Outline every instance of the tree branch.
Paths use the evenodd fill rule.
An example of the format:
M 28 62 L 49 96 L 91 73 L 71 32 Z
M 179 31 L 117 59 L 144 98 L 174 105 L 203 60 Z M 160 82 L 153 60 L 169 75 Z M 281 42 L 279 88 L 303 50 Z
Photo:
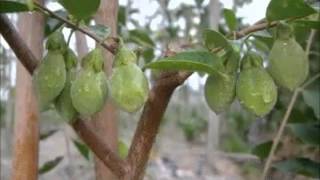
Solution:
M 73 23 L 66 19 L 56 14 L 47 8 L 35 2 L 34 3 L 39 10 L 40 11 L 43 13 L 47 14 L 53 18 L 57 19 L 58 20 L 63 22 L 69 26 L 73 29 L 75 29 L 87 35 L 93 39 L 99 44 L 109 51 L 113 54 L 115 54 L 115 50 L 116 50 L 117 46 L 116 44 L 110 45 L 107 44 L 102 40 L 94 34 L 87 30 L 87 28 L 82 28 Z
M 129 168 L 129 167 L 126 162 L 119 157 L 115 152 L 111 151 L 111 148 L 106 144 L 102 142 L 104 142 L 100 137 L 95 134 L 90 126 L 84 120 L 78 119 L 76 121 L 72 123 L 72 127 L 76 130 L 77 133 L 85 142 L 99 159 L 116 175 L 120 178 L 125 175 Z
M 20 61 L 30 74 L 32 74 L 36 67 L 39 61 L 38 62 L 35 56 L 15 28 L 11 23 L 9 19 L 6 15 L 2 14 L 0 14 L 0 32 L 9 45 L 12 49 Z
M 142 179 L 144 172 L 146 163 L 148 159 L 151 149 L 159 128 L 161 120 L 165 111 L 172 94 L 176 87 L 182 84 L 191 74 L 186 72 L 179 72 L 170 76 L 166 76 L 162 77 L 156 81 L 156 83 L 150 92 L 149 97 L 145 105 L 133 139 L 131 145 L 127 159 L 130 165 L 131 169 L 129 177 L 131 177 L 131 179 L 138 180 Z
M 262 20 L 259 21 L 253 25 L 245 28 L 235 33 L 236 40 L 237 39 L 239 39 L 249 34 L 257 31 L 264 30 L 264 29 L 276 26 L 279 23 L 275 21 L 269 23 Z M 228 35 L 231 37 L 235 36 L 234 35 L 233 33 L 232 35 Z
M 109 147 L 105 144 L 103 142 L 91 129 L 83 120 L 77 119 L 72 125 L 75 130 L 82 139 L 90 148 L 105 164 L 107 166 L 113 171 L 113 173 L 120 177 L 124 175 L 126 171 L 127 166 L 125 161 L 121 160 L 116 153 L 112 152 Z M 37 65 L 36 59 L 34 55 L 14 27 L 10 22 L 6 15 L 0 13 L 0 31 L 3 36 L 6 40 L 15 53 L 21 63 L 22 63 L 31 75 L 34 71 Z

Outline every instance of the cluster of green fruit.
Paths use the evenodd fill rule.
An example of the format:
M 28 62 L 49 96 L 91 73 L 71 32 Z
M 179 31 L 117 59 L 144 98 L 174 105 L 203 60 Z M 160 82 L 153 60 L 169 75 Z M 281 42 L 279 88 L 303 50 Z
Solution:
M 307 55 L 302 48 L 296 41 L 293 35 L 293 28 L 287 24 L 282 23 L 277 26 L 276 33 L 276 39 L 270 52 L 267 70 L 263 68 L 263 58 L 255 52 L 247 52 L 241 60 L 240 73 L 238 73 L 238 67 L 240 58 L 237 52 L 233 52 L 226 58 L 224 63 L 225 67 L 223 70 L 209 76 L 205 85 L 205 95 L 207 103 L 212 110 L 217 113 L 221 112 L 227 109 L 234 100 L 237 97 L 241 105 L 242 105 L 248 110 L 258 116 L 264 116 L 272 110 L 277 100 L 277 86 L 286 88 L 292 91 L 300 86 L 304 82 L 308 75 L 309 68 L 309 64 Z
M 58 31 L 49 36 L 46 45 L 47 53 L 36 70 L 33 76 L 34 87 L 36 92 L 40 111 L 46 111 L 52 103 L 64 120 L 69 121 L 73 119 L 78 115 L 85 117 L 89 117 L 102 109 L 109 94 L 109 89 L 113 101 L 122 109 L 129 112 L 134 112 L 141 108 L 147 99 L 149 88 L 147 79 L 142 71 L 136 64 L 136 55 L 122 44 L 121 45 L 116 55 L 114 69 L 110 81 L 107 78 L 104 72 L 104 63 L 102 51 L 99 47 L 88 53 L 81 61 L 81 68 L 77 69 L 77 57 L 73 51 L 68 47 L 64 39 L 63 34 Z

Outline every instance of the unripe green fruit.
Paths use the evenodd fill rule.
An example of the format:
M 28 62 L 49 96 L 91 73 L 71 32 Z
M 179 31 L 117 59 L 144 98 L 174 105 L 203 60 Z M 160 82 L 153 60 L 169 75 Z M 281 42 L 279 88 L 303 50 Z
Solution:
M 102 109 L 107 97 L 108 91 L 107 80 L 105 75 L 104 72 L 95 73 L 94 71 L 90 70 L 83 70 L 80 74 L 78 78 L 72 83 L 71 88 L 71 95 L 72 103 L 75 108 L 81 115 L 86 117 L 90 116 L 99 111 Z
M 119 66 L 114 68 L 110 83 L 111 87 L 111 95 L 114 101 L 119 107 L 128 112 L 134 112 L 141 108 L 147 99 L 149 89 L 148 85 L 148 81 L 144 74 L 137 65 L 133 63 L 128 63 L 130 64 Z
M 246 69 L 242 70 L 238 79 L 236 89 L 236 94 L 241 104 L 256 115 L 261 116 L 265 115 L 271 111 L 275 104 L 277 100 L 277 88 L 273 80 L 269 74 L 262 68 L 256 67 Z
M 65 86 L 62 92 L 57 98 L 55 102 L 55 105 L 56 109 L 60 115 L 63 119 L 63 120 L 68 122 L 72 120 L 76 115 L 77 113 L 72 103 L 71 96 L 71 81 L 75 78 L 76 74 L 75 70 L 73 69 L 72 69 L 68 72 L 67 73 L 67 77 L 66 81 Z
M 63 56 L 60 51 L 48 51 L 47 55 L 44 58 L 33 76 L 33 80 L 38 100 L 38 104 L 41 111 L 46 110 L 48 107 L 53 101 L 61 92 L 64 87 L 66 80 L 66 71 L 65 64 Z
M 96 72 L 101 72 L 103 70 L 104 60 L 103 56 L 102 51 L 100 48 L 96 48 L 90 52 L 85 56 L 83 58 L 81 62 L 81 66 L 85 69 L 91 69 L 95 71 Z
M 208 105 L 214 112 L 219 113 L 227 109 L 233 101 L 235 96 L 236 75 L 232 75 L 219 73 L 215 73 L 210 75 L 206 81 L 205 88 L 205 98 Z
M 66 67 L 67 70 L 70 70 L 76 67 L 77 61 L 77 57 L 73 51 L 69 48 L 68 48 L 65 53 L 64 56 Z
M 304 82 L 308 75 L 309 69 L 309 64 L 307 55 L 299 44 L 295 40 L 293 37 L 288 39 L 277 39 L 274 43 L 269 55 L 269 59 L 268 70 L 271 75 L 279 86 L 281 86 L 290 90 L 293 90 L 298 87 Z
M 117 52 L 115 56 L 115 66 L 126 65 L 130 63 L 136 63 L 137 59 L 136 54 L 125 46 L 123 45 L 121 45 Z
M 62 52 L 65 52 L 63 51 L 67 50 L 67 45 L 64 39 L 64 37 L 62 33 L 57 31 L 55 32 L 50 35 L 49 35 L 48 39 L 46 43 L 46 48 L 49 50 L 58 50 Z

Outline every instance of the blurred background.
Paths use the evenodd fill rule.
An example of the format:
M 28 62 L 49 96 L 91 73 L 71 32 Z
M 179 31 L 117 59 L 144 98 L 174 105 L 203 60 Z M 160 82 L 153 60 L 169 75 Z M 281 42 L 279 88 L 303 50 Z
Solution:
M 272 138 L 286 109 L 291 94 L 284 90 L 280 90 L 279 99 L 275 109 L 266 117 L 258 118 L 241 108 L 238 102 L 234 102 L 227 112 L 217 115 L 209 109 L 204 99 L 203 88 L 207 76 L 202 74 L 194 73 L 184 84 L 176 90 L 163 119 L 160 130 L 147 167 L 145 180 L 253 180 L 258 178 L 263 167 L 262 159 L 266 157 L 271 146 Z M 216 29 L 225 34 L 230 33 L 224 17 L 225 8 L 233 11 L 237 18 L 237 30 L 250 25 L 265 17 L 265 13 L 269 0 L 172 0 L 119 0 L 118 31 L 128 45 L 136 51 L 139 56 L 139 65 L 143 65 L 161 56 L 166 48 L 179 51 L 192 45 L 201 44 L 201 31 L 207 28 Z M 87 146 L 83 144 L 68 125 L 60 120 L 59 116 L 53 109 L 41 114 L 39 168 L 40 180 L 73 180 L 77 179 L 86 180 L 94 179 L 94 169 L 93 156 Z M 15 113 L 16 58 L 4 39 L 0 36 L 0 114 L 1 136 L 1 179 L 9 179 L 11 170 L 13 134 Z M 320 81 L 311 86 L 299 97 L 288 122 L 295 123 L 311 123 L 319 120 L 319 95 Z M 293 128 L 286 131 L 275 159 L 280 160 L 298 156 L 308 157 L 320 161 L 319 146 L 315 147 L 305 142 Z M 141 111 L 131 114 L 118 110 L 119 140 L 119 151 L 121 155 L 125 155 L 133 135 Z M 270 49 L 270 29 L 262 33 L 266 38 L 251 38 L 246 47 L 255 50 L 266 58 Z M 71 47 L 81 56 L 87 51 L 94 48 L 95 42 L 87 37 L 76 33 L 71 38 Z M 311 48 L 310 59 L 310 75 L 319 72 L 319 43 L 314 43 Z M 274 171 L 271 179 L 313 179 L 306 177 L 280 171 Z M 310 29 L 296 27 L 296 38 L 304 48 L 310 33 Z M 47 7 L 65 16 L 60 5 L 53 0 L 47 0 Z M 151 84 L 160 72 L 147 70 L 146 72 Z M 57 22 L 47 20 L 46 32 L 54 29 Z M 18 21 L 18 15 L 8 15 L 14 24 Z M 234 42 L 235 47 L 240 47 L 241 40 Z M 69 33 L 69 29 L 64 29 L 65 39 Z M 315 39 L 320 39 L 317 31 Z

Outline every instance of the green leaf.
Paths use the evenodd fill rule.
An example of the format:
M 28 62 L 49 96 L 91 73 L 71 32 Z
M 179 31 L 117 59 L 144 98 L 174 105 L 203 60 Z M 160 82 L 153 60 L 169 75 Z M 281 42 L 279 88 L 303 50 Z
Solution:
M 138 44 L 142 46 L 148 47 L 152 47 L 151 48 L 155 45 L 153 41 L 145 31 L 141 30 L 133 30 L 129 31 L 129 40 Z
M 21 3 L 16 1 L 12 1 L 0 0 L 0 13 L 12 13 L 21 12 L 30 11 L 30 10 L 27 4 Z
M 315 115 L 319 120 L 320 118 L 320 95 L 319 88 L 314 88 L 312 89 L 307 89 L 302 92 L 304 100 L 307 105 L 313 109 Z M 319 86 L 320 85 L 316 86 L 319 87 Z
M 145 65 L 146 64 L 152 61 L 155 56 L 154 53 L 154 49 L 150 48 L 145 48 L 147 49 L 143 50 L 142 54 L 144 61 Z
M 63 22 L 60 21 L 54 18 L 47 17 L 49 18 L 46 19 L 45 30 L 45 37 L 47 37 L 52 33 L 56 31 L 58 29 L 63 25 Z M 66 18 L 67 16 L 67 15 L 66 11 L 62 10 L 56 10 L 58 11 L 54 11 L 54 13 L 60 16 L 61 17 L 62 17 Z
M 267 8 L 266 15 L 266 17 L 269 22 L 271 21 L 289 19 L 287 18 L 303 17 L 311 14 L 316 13 L 316 11 L 302 0 L 271 0 Z
M 217 56 L 209 52 L 203 51 L 192 51 L 188 52 L 184 52 L 176 54 L 175 56 L 163 58 L 145 65 L 144 68 L 160 69 L 165 70 L 185 70 L 202 72 L 211 73 L 218 72 L 216 71 L 223 67 L 222 62 L 220 58 Z
M 76 140 L 73 140 L 73 142 L 76 147 L 82 156 L 87 160 L 89 160 L 89 156 L 90 150 L 87 145 Z
M 90 31 L 96 35 L 102 40 L 106 39 L 111 33 L 111 29 L 109 27 L 99 24 L 95 24 L 97 25 L 92 25 L 88 26 L 89 30 Z
M 318 162 L 316 162 L 306 158 L 293 158 L 295 159 L 290 159 L 275 163 L 273 166 L 275 168 L 281 171 L 285 172 L 289 172 L 303 175 L 311 177 L 318 178 L 320 177 L 320 170 L 319 172 L 320 163 Z
M 225 20 L 227 24 L 229 29 L 231 30 L 229 31 L 235 31 L 237 27 L 237 19 L 234 12 L 232 10 L 228 9 L 225 8 L 223 11 Z
M 316 21 L 302 20 L 297 20 L 293 22 L 297 25 L 305 28 L 319 30 L 320 28 L 320 21 Z
M 118 143 L 118 152 L 120 157 L 124 159 L 124 157 L 125 159 L 127 155 L 129 150 L 128 146 L 121 140 L 119 140 Z
M 224 36 L 220 33 L 216 31 L 210 30 L 206 29 L 208 30 L 204 30 L 203 35 L 204 43 L 206 47 L 210 50 L 212 50 L 218 48 L 223 48 L 227 51 L 231 50 L 232 48 L 232 46 Z
M 98 9 L 100 4 L 100 0 L 59 0 L 59 1 L 68 12 L 77 19 L 79 20 L 86 19 L 90 17 L 95 14 Z
M 272 48 L 274 42 L 274 38 L 270 36 L 255 35 L 253 35 L 254 38 L 262 42 L 270 49 Z
M 127 18 L 126 15 L 126 7 L 124 6 L 119 6 L 118 15 L 118 23 L 124 26 L 126 25 Z
M 256 155 L 261 159 L 263 159 L 267 158 L 271 149 L 273 141 L 268 141 L 263 143 L 262 143 L 256 146 L 252 149 L 252 153 Z
M 289 126 L 295 135 L 305 143 L 308 143 L 314 145 L 320 146 L 320 122 L 316 122 L 318 123 L 300 123 L 290 124 Z
M 254 40 L 250 40 L 250 41 L 257 50 L 267 53 L 271 50 L 270 49 L 267 44 L 257 39 L 252 39 Z
M 59 156 L 54 159 L 46 162 L 39 168 L 38 173 L 41 175 L 46 173 L 54 169 L 63 159 L 63 157 L 61 156 Z
M 59 130 L 53 129 L 55 130 L 50 130 L 44 133 L 40 133 L 40 138 L 39 136 L 40 140 L 44 140 L 51 136 Z

